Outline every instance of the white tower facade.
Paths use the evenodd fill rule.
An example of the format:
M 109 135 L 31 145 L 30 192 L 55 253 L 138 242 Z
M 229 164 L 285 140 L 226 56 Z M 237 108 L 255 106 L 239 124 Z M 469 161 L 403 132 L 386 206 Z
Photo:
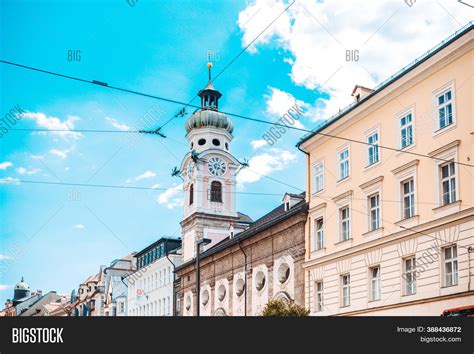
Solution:
M 204 237 L 212 241 L 207 248 L 227 237 L 246 228 L 248 217 L 243 220 L 243 214 L 238 213 L 236 207 L 236 176 L 241 164 L 230 152 L 233 128 L 231 120 L 224 114 L 218 111 L 218 105 L 221 93 L 213 87 L 210 79 L 208 85 L 198 93 L 201 99 L 201 109 L 192 114 L 185 123 L 189 145 L 189 152 L 185 155 L 180 168 L 180 172 L 184 180 L 184 215 L 182 223 L 183 261 L 185 262 L 195 257 L 196 247 L 196 241 Z

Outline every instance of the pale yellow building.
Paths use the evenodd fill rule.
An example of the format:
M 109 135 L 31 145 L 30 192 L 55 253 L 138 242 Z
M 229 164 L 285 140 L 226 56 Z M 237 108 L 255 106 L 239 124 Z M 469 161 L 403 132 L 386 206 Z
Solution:
M 474 304 L 474 255 L 469 249 L 474 243 L 474 27 L 471 23 L 373 91 L 363 87 L 355 87 L 353 94 L 355 102 L 331 121 L 300 141 L 299 148 L 308 154 L 307 197 L 310 203 L 306 229 L 305 300 L 313 315 L 439 315 L 446 309 Z

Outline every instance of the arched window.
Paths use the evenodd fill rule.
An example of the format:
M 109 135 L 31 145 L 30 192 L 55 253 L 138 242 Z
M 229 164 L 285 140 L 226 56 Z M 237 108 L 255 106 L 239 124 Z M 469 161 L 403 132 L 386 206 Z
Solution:
M 221 183 L 217 181 L 213 181 L 211 184 L 211 189 L 210 198 L 211 202 L 217 202 L 222 203 L 222 185 Z
M 193 184 L 190 185 L 189 196 L 189 205 L 192 205 L 193 204 L 194 194 L 194 189 Z

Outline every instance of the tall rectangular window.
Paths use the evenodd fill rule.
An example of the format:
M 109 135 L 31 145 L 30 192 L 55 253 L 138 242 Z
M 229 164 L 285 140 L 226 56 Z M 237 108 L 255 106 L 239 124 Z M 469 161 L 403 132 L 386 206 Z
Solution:
M 400 118 L 400 148 L 403 149 L 413 144 L 414 140 L 413 135 L 413 123 L 412 114 L 410 113 Z
M 458 284 L 458 269 L 457 248 L 456 244 L 443 249 L 444 274 L 444 286 L 450 286 Z
M 349 177 L 349 149 L 347 148 L 345 149 L 339 153 L 339 176 L 340 180 L 344 179 L 348 177 Z
M 324 186 L 324 170 L 323 163 L 321 162 L 317 163 L 314 168 L 315 178 L 315 192 L 319 192 L 323 190 Z
M 341 239 L 342 241 L 349 240 L 350 238 L 350 218 L 349 207 L 347 206 L 340 209 L 340 219 L 341 235 Z
M 318 281 L 315 285 L 315 311 L 318 312 L 322 311 L 323 309 L 323 283 L 322 281 Z
M 323 218 L 322 218 L 315 220 L 315 239 L 314 248 L 315 250 L 319 250 L 323 248 L 324 246 L 324 222 Z
M 452 92 L 453 91 L 449 90 L 437 96 L 438 122 L 438 128 L 441 129 L 452 124 L 453 122 L 453 109 Z
M 404 259 L 404 273 L 405 291 L 405 295 L 412 295 L 416 293 L 416 276 L 415 278 L 416 270 L 416 258 L 414 257 L 411 257 Z
M 381 296 L 381 285 L 380 270 L 380 266 L 378 266 L 370 268 L 371 283 L 370 281 L 371 293 L 371 300 L 374 301 L 380 300 Z
M 341 306 L 343 307 L 350 306 L 350 276 L 351 275 L 347 274 L 341 276 Z
M 373 133 L 367 137 L 368 149 L 368 165 L 371 165 L 379 161 L 379 132 L 375 132 Z
M 414 216 L 415 214 L 415 199 L 414 186 L 414 182 L 413 178 L 410 179 L 402 182 L 401 184 L 402 192 L 403 214 L 403 218 L 409 218 Z
M 370 219 L 370 230 L 372 231 L 377 229 L 380 228 L 380 199 L 379 194 L 374 194 L 367 199 L 369 199 Z
M 456 200 L 456 189 L 455 170 L 455 166 L 454 162 L 450 162 L 440 166 L 441 178 L 442 201 L 443 205 L 455 202 Z

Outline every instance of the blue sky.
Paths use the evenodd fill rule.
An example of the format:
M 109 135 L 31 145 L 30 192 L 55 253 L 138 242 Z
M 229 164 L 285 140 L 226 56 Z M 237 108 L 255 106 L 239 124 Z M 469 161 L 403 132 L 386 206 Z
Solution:
M 1 5 L 1 59 L 152 94 L 187 102 L 207 83 L 207 50 L 218 51 L 213 72 L 219 72 L 289 4 L 278 0 L 238 1 L 162 1 L 140 0 L 132 7 L 125 0 L 95 1 L 3 1 Z M 375 85 L 466 23 L 469 18 L 464 9 L 453 2 L 441 1 L 443 7 L 419 4 L 409 8 L 400 1 L 372 2 L 300 0 L 213 83 L 224 94 L 219 107 L 225 111 L 275 121 L 296 101 L 308 112 L 298 125 L 310 129 L 321 119 L 325 119 L 350 102 L 350 90 L 354 84 Z M 103 264 L 143 248 L 161 236 L 180 236 L 179 222 L 181 217 L 180 194 L 175 191 L 149 191 L 39 185 L 20 183 L 0 183 L 0 302 L 12 296 L 12 287 L 23 275 L 32 288 L 68 293 Z M 171 188 L 178 186 L 181 180 L 170 176 L 171 169 L 178 165 L 186 152 L 184 122 L 187 117 L 174 119 L 163 131 L 173 140 L 146 135 L 131 145 L 124 134 L 8 132 L 0 141 L 0 180 L 26 180 Z M 0 110 L 2 117 L 18 104 L 27 113 L 15 128 L 40 128 L 125 130 L 138 128 L 147 114 L 158 118 L 155 128 L 178 112 L 181 106 L 1 64 Z M 249 158 L 253 170 L 303 189 L 305 184 L 305 157 L 294 146 L 303 133 L 290 131 L 272 147 L 261 142 L 267 126 L 232 118 L 235 127 L 232 153 L 239 159 Z M 281 196 L 252 196 L 239 194 L 238 209 L 254 218 L 264 215 L 281 201 Z M 239 191 L 246 192 L 282 193 L 295 190 L 246 171 L 239 179 Z M 361 47 L 361 63 L 344 63 L 344 51 Z M 68 61 L 68 50 L 81 50 L 81 61 Z M 411 26 L 399 26 L 406 20 Z

